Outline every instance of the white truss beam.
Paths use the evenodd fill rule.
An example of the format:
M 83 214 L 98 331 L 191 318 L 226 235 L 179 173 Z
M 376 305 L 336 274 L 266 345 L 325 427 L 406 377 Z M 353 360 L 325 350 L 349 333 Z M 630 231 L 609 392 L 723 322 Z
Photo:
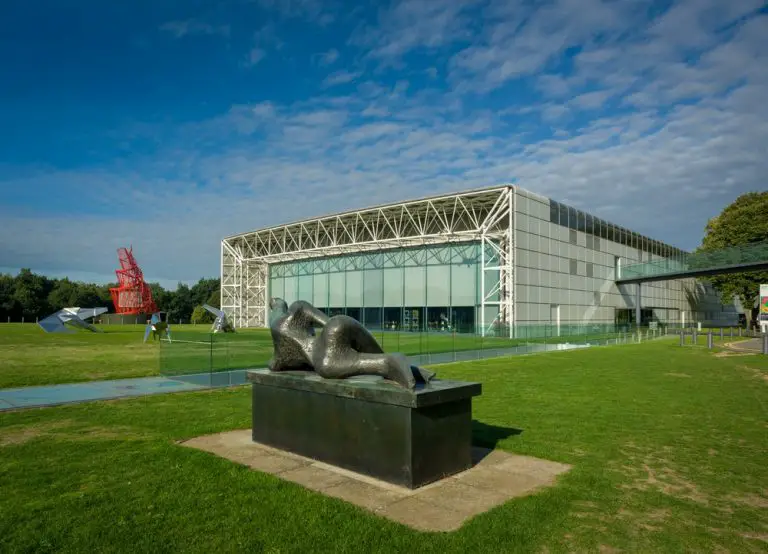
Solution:
M 511 327 L 513 319 L 513 208 L 514 187 L 507 185 L 493 188 L 406 202 L 327 216 L 250 232 L 225 238 L 221 250 L 222 308 L 236 327 L 265 326 L 267 319 L 269 265 L 305 259 L 371 252 L 424 245 L 474 241 L 481 241 L 483 254 L 480 318 L 484 330 L 485 305 L 499 305 L 499 321 Z M 501 282 L 486 290 L 485 273 L 493 268 L 502 274 Z M 495 252 L 491 259 L 485 260 L 486 247 Z M 498 294 L 500 300 L 490 300 Z

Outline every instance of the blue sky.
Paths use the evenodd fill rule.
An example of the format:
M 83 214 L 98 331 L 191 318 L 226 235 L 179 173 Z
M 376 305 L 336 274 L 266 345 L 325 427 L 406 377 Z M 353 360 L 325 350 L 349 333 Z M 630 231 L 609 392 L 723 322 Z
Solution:
M 706 221 L 742 192 L 768 189 L 768 10 L 764 1 L 683 0 L 678 2 L 442 0 L 381 1 L 257 0 L 110 3 L 5 0 L 0 17 L 0 192 L 0 272 L 26 267 L 51 275 L 105 281 L 113 279 L 117 247 L 131 244 L 147 278 L 169 284 L 218 275 L 220 238 L 234 233 L 324 213 L 445 192 L 511 182 L 689 250 L 699 244 Z

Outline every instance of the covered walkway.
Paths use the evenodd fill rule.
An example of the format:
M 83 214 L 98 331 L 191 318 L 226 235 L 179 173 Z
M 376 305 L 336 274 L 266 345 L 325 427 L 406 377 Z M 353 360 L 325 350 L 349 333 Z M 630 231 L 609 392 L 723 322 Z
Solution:
M 712 251 L 684 254 L 678 258 L 668 258 L 629 265 L 617 268 L 616 285 L 636 284 L 635 321 L 641 321 L 641 291 L 642 283 L 734 273 L 768 270 L 768 241 L 754 243 Z
M 768 241 L 764 241 L 735 247 L 725 248 L 713 251 L 685 254 L 679 258 L 670 258 L 628 265 L 619 268 L 616 280 L 616 284 L 638 284 L 647 282 L 698 277 L 731 273 L 768 270 Z

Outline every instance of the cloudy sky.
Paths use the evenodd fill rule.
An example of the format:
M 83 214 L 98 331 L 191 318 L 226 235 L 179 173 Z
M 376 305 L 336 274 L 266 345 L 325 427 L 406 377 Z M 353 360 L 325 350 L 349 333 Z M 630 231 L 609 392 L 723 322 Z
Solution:
M 768 189 L 768 9 L 765 2 L 746 0 L 617 1 L 583 0 L 522 1 L 502 0 L 262 0 L 186 1 L 3 0 L 0 19 L 0 271 L 27 267 L 51 275 L 101 281 L 113 279 L 117 247 L 131 244 L 147 278 L 167 284 L 218 275 L 220 238 L 231 234 L 316 215 L 428 195 L 511 182 L 686 249 L 699 245 L 706 220 L 743 192 Z

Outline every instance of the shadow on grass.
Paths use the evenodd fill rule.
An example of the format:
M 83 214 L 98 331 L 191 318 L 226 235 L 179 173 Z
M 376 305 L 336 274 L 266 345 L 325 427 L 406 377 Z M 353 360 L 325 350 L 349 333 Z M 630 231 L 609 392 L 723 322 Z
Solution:
M 487 424 L 473 419 L 472 424 L 472 442 L 473 446 L 490 449 L 494 449 L 498 441 L 521 434 L 524 430 L 515 428 L 505 427 Z

